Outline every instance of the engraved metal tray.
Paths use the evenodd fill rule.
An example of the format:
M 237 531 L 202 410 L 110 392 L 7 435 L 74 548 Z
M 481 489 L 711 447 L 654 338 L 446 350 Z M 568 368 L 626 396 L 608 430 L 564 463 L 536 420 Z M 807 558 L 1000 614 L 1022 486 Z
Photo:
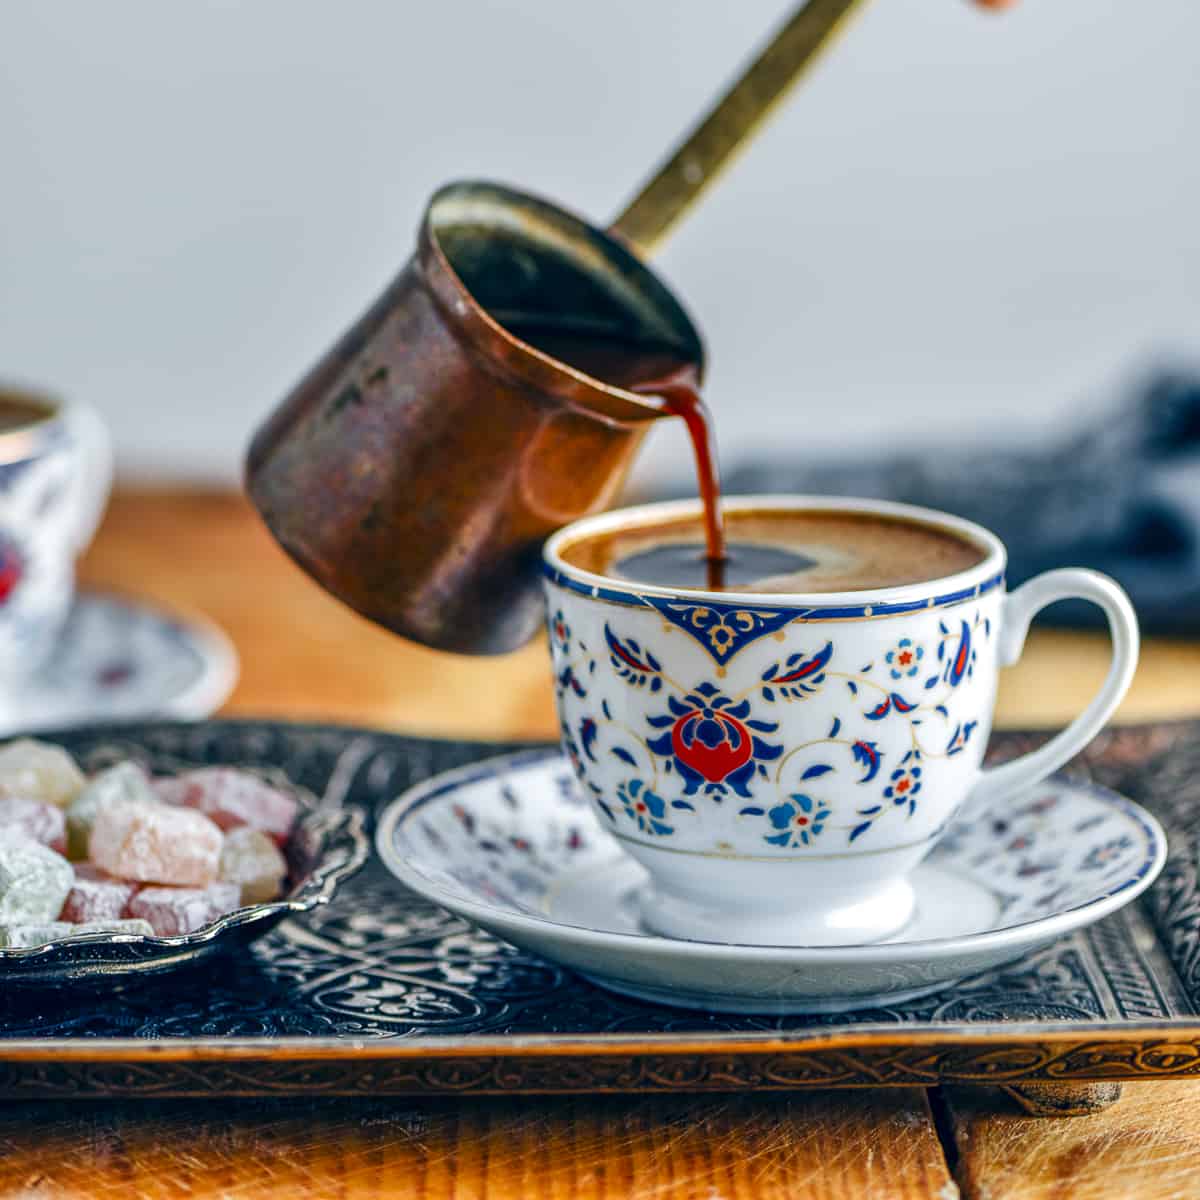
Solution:
M 672 1010 L 614 996 L 559 968 L 509 947 L 401 889 L 374 859 L 324 909 L 287 920 L 250 949 L 163 977 L 101 980 L 39 991 L 0 991 L 0 1095 L 12 1097 L 694 1091 L 1131 1079 L 1200 1076 L 1200 846 L 1192 832 L 1200 815 L 1200 723 L 1119 729 L 1102 737 L 1076 769 L 1145 803 L 1164 823 L 1172 843 L 1167 868 L 1143 898 L 1101 922 L 1011 965 L 930 996 L 888 1008 L 824 1016 L 745 1017 Z M 505 746 L 419 739 L 345 728 L 254 721 L 100 728 L 54 736 L 81 757 L 122 742 L 143 757 L 279 768 L 330 804 L 360 804 L 373 813 L 413 783 L 433 773 L 501 752 Z M 1000 756 L 1029 747 L 1030 737 L 1008 734 L 994 739 Z

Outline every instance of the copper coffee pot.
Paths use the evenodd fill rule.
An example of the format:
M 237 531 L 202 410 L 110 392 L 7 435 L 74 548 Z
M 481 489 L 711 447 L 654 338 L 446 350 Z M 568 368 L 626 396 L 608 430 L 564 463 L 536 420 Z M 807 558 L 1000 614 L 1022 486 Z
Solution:
M 544 200 L 493 183 L 457 182 L 436 192 L 423 216 L 415 255 L 377 300 L 278 407 L 253 438 L 246 465 L 246 490 L 279 543 L 318 582 L 362 615 L 408 638 L 439 649 L 476 654 L 509 652 L 527 641 L 543 622 L 538 566 L 541 541 L 556 528 L 609 504 L 641 439 L 662 409 L 643 397 L 599 381 L 539 351 L 508 331 L 531 324 L 618 339 L 625 345 L 663 352 L 702 371 L 704 351 L 696 326 L 665 284 L 637 256 L 655 245 L 797 79 L 857 0 L 811 0 L 789 21 L 606 232 Z

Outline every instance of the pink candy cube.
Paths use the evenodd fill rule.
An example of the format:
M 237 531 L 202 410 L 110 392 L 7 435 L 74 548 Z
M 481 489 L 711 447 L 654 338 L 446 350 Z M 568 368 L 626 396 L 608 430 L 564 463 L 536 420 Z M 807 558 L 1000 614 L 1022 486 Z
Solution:
M 65 902 L 60 916 L 61 920 L 74 923 L 105 921 L 121 917 L 138 888 L 138 884 L 113 878 L 89 863 L 76 864 L 74 884 Z
M 42 800 L 19 796 L 0 796 L 0 831 L 19 832 L 61 854 L 66 854 L 66 824 L 63 810 Z
M 298 815 L 298 804 L 291 796 L 246 772 L 226 767 L 199 768 L 176 777 L 155 780 L 155 787 L 161 799 L 170 804 L 187 806 L 208 815 L 223 831 L 245 826 L 260 830 L 273 838 L 281 846 L 287 842 Z
M 240 890 L 237 885 L 228 883 L 215 883 L 206 888 L 152 887 L 142 888 L 129 903 L 128 911 L 130 916 L 148 921 L 157 936 L 169 936 L 192 932 L 238 907 L 240 900 Z
M 204 887 L 217 878 L 222 841 L 221 831 L 206 816 L 185 808 L 174 808 L 155 802 L 120 800 L 103 807 L 97 812 L 90 840 L 91 859 L 96 866 L 113 876 L 144 882 Z

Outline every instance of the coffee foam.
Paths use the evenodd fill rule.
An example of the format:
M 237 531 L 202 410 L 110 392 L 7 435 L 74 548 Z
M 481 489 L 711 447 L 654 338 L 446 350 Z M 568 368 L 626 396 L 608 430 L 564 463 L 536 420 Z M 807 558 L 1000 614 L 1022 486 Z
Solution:
M 832 511 L 738 510 L 726 512 L 727 537 L 734 546 L 726 590 L 776 593 L 858 591 L 923 582 L 954 575 L 982 562 L 986 552 L 974 543 L 929 524 L 874 514 Z M 699 517 L 633 525 L 569 542 L 560 552 L 567 563 L 588 571 L 632 583 L 643 582 L 663 586 L 704 587 L 692 578 L 672 578 L 628 568 L 629 560 L 648 555 L 664 546 L 695 546 L 697 555 L 703 555 L 703 531 Z M 749 579 L 737 577 L 737 543 L 776 548 L 809 560 L 801 569 Z

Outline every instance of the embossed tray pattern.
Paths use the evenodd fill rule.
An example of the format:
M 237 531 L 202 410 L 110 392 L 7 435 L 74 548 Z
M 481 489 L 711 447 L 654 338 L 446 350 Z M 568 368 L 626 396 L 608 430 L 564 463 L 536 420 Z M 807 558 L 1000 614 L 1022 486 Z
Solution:
M 324 910 L 286 921 L 249 951 L 169 976 L 31 992 L 0 989 L 0 1094 L 33 1096 L 606 1091 L 738 1089 L 1200 1076 L 1200 843 L 1192 831 L 1200 814 L 1200 725 L 1182 723 L 1115 731 L 1100 739 L 1076 769 L 1147 804 L 1166 825 L 1172 849 L 1164 874 L 1140 902 L 1015 964 L 928 997 L 888 1008 L 824 1016 L 748 1017 L 677 1011 L 611 995 L 561 968 L 515 950 L 401 889 L 374 859 Z M 409 738 L 346 728 L 258 722 L 213 722 L 94 729 L 55 736 L 84 760 L 117 742 L 145 759 L 278 767 L 329 804 L 355 803 L 374 813 L 414 781 L 510 747 Z M 996 740 L 1000 756 L 1026 748 L 1031 738 L 1011 734 Z

